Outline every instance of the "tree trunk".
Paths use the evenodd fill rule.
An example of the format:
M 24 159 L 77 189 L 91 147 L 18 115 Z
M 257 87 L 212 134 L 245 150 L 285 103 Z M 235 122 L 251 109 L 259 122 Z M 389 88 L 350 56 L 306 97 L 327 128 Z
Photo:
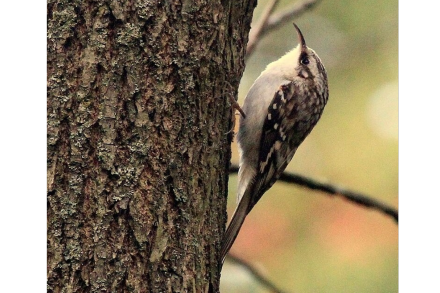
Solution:
M 228 132 L 232 127 L 229 97 L 236 94 L 244 68 L 244 56 L 255 0 L 225 1 L 82 1 L 48 0 L 48 20 L 47 58 L 48 82 L 47 119 L 48 124 L 47 177 L 48 182 L 47 233 L 47 292 L 218 292 L 221 265 L 219 257 L 220 242 L 226 222 L 226 205 L 231 136 Z

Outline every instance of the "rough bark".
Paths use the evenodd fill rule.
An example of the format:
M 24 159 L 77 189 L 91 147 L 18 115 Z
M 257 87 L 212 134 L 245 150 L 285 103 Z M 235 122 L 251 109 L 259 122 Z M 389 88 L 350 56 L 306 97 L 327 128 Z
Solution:
M 50 292 L 217 292 L 220 278 L 219 249 L 226 222 L 226 204 L 231 136 L 231 111 L 228 96 L 236 94 L 244 68 L 244 56 L 255 0 L 228 1 L 73 1 L 55 0 L 47 2 L 48 24 L 47 49 L 48 90 L 47 109 L 48 136 L 47 161 L 47 285 Z

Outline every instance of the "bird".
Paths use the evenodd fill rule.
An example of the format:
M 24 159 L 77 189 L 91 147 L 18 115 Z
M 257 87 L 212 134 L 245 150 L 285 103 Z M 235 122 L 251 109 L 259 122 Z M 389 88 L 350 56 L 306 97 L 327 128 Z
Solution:
M 315 51 L 307 46 L 303 34 L 297 25 L 293 22 L 298 38 L 298 45 L 279 59 L 269 64 L 255 81 L 249 90 L 241 108 L 246 115 L 245 119 L 240 119 L 237 140 L 240 160 L 239 164 L 237 196 L 238 204 L 222 240 L 220 254 L 222 264 L 228 252 L 233 244 L 246 217 L 265 192 L 272 187 L 288 165 L 300 145 L 312 130 L 320 118 L 327 103 L 329 94 L 326 69 Z

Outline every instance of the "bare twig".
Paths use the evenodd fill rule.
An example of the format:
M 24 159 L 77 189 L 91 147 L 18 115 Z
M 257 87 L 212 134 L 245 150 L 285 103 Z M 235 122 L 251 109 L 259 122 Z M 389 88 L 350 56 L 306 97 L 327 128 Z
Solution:
M 255 27 L 250 33 L 246 51 L 246 58 L 251 55 L 256 45 L 259 41 L 260 40 L 260 36 L 265 29 L 266 26 L 269 18 L 278 4 L 279 0 L 271 0 L 266 6 L 260 19 L 259 19 L 258 23 Z
M 337 195 L 348 200 L 348 201 L 356 203 L 362 206 L 370 208 L 381 212 L 388 216 L 392 217 L 398 224 L 398 211 L 394 208 L 382 203 L 375 199 L 363 194 L 345 189 L 331 184 L 325 183 L 320 182 L 316 180 L 299 175 L 287 172 L 285 172 L 280 176 L 279 180 L 284 182 L 291 183 L 309 188 L 310 189 L 322 191 L 329 195 Z M 232 165 L 230 168 L 230 173 L 234 173 L 238 172 L 238 166 Z
M 270 290 L 275 293 L 285 293 L 287 292 L 280 289 L 272 282 L 264 276 L 257 271 L 259 270 L 256 269 L 250 264 L 244 260 L 236 256 L 229 253 L 227 257 L 229 260 L 237 264 L 246 268 L 255 279 L 264 286 Z
M 322 0 L 303 0 L 305 1 L 297 2 L 291 6 L 292 7 L 276 14 L 272 15 L 267 22 L 267 24 L 264 29 L 263 34 L 265 34 L 281 25 L 291 21 L 293 19 L 298 17 L 307 11 L 311 9 Z
M 395 209 L 368 196 L 355 192 L 330 184 L 319 182 L 316 180 L 299 175 L 287 172 L 284 172 L 278 180 L 288 183 L 291 183 L 309 188 L 310 189 L 322 191 L 331 196 L 338 195 L 350 201 L 369 208 L 377 210 L 391 217 L 398 223 L 398 211 Z M 250 263 L 230 253 L 226 256 L 230 260 L 246 268 L 253 276 L 256 280 L 269 289 L 276 293 L 286 292 L 276 287 L 276 285 L 258 272 Z M 232 164 L 230 168 L 230 173 L 238 173 L 238 166 Z
M 292 7 L 285 10 L 281 12 L 274 14 L 272 13 L 278 1 L 272 0 L 267 6 L 261 18 L 256 27 L 253 31 L 249 38 L 246 54 L 246 59 L 248 59 L 253 53 L 256 46 L 260 41 L 265 34 L 272 30 L 293 19 L 298 17 L 308 10 L 312 9 L 315 5 L 322 0 L 305 0 L 295 3 Z

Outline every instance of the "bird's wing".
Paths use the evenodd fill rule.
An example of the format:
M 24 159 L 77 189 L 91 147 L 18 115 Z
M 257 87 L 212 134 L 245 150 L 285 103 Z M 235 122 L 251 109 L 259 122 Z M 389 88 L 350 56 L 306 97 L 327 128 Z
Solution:
M 297 146 L 288 144 L 289 135 L 296 121 L 295 116 L 297 109 L 297 102 L 295 88 L 293 82 L 281 85 L 268 107 L 268 112 L 264 124 L 260 144 L 259 157 L 259 161 L 257 169 L 257 173 L 254 180 L 253 195 L 247 212 L 249 212 L 262 196 L 275 182 L 283 172 L 295 153 Z

